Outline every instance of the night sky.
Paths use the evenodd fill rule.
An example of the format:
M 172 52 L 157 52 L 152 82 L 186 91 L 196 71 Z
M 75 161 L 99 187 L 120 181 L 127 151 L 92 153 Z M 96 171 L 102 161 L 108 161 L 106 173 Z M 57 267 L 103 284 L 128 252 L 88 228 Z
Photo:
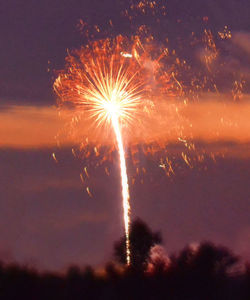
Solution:
M 197 52 L 186 43 L 194 31 L 198 36 L 206 27 L 216 32 L 229 25 L 233 37 L 228 46 L 221 44 L 221 54 L 226 62 L 225 68 L 228 80 L 241 70 L 246 81 L 245 92 L 248 100 L 250 72 L 250 22 L 249 18 L 250 4 L 248 0 L 216 0 L 204 1 L 194 0 L 186 1 L 180 0 L 158 1 L 166 6 L 167 16 L 160 16 L 157 24 L 151 15 L 138 15 L 130 22 L 122 15 L 122 11 L 131 5 L 131 1 L 65 0 L 27 0 L 23 1 L 11 0 L 0 3 L 0 119 L 0 213 L 0 259 L 7 262 L 15 261 L 35 266 L 41 269 L 60 270 L 72 263 L 83 265 L 90 264 L 100 266 L 111 258 L 113 243 L 121 237 L 123 230 L 118 160 L 115 151 L 112 160 L 105 162 L 104 166 L 96 166 L 96 157 L 91 164 L 87 158 L 75 158 L 68 146 L 57 147 L 54 137 L 61 125 L 60 121 L 54 121 L 51 111 L 57 103 L 52 87 L 57 70 L 63 69 L 68 50 L 88 44 L 78 25 L 81 18 L 91 26 L 98 25 L 102 30 L 91 39 L 111 37 L 121 34 L 131 36 L 140 24 L 147 24 L 152 30 L 159 45 L 167 35 L 171 47 L 179 50 L 180 55 L 198 69 Z M 220 156 L 214 161 L 208 156 L 201 165 L 190 168 L 182 165 L 181 158 L 176 159 L 177 167 L 175 176 L 167 177 L 159 166 L 159 162 L 140 153 L 141 164 L 149 171 L 144 177 L 144 185 L 136 181 L 131 188 L 132 217 L 140 217 L 154 229 L 162 232 L 166 253 L 179 250 L 188 244 L 207 240 L 230 247 L 236 253 L 248 260 L 250 245 L 250 158 L 249 135 L 238 143 L 234 140 L 220 142 L 220 147 L 226 147 L 229 154 L 224 157 Z M 93 197 L 87 194 L 79 175 L 87 164 L 90 175 L 90 185 Z M 220 79 L 223 92 L 228 81 Z M 105 166 L 110 169 L 110 177 L 105 174 Z M 197 141 L 206 149 L 206 141 Z M 128 171 L 134 168 L 128 159 Z M 52 153 L 56 153 L 58 163 L 52 158 Z M 113 27 L 109 27 L 109 20 L 113 21 Z

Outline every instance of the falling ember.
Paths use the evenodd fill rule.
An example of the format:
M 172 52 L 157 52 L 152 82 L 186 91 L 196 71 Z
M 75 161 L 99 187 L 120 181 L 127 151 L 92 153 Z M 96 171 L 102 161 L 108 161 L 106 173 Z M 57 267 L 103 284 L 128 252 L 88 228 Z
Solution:
M 55 162 L 58 163 L 58 161 L 56 157 L 55 153 L 52 153 L 52 156 Z

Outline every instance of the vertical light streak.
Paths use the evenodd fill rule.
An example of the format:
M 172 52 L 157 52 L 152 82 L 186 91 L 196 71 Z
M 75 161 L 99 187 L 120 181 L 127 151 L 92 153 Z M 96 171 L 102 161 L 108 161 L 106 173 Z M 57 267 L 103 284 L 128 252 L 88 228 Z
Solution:
M 126 244 L 126 257 L 127 265 L 130 265 L 130 239 L 129 235 L 130 219 L 130 215 L 129 190 L 127 173 L 126 166 L 125 153 L 122 138 L 121 131 L 120 129 L 118 116 L 114 113 L 112 116 L 112 123 L 116 137 L 118 148 L 119 155 L 120 159 L 120 170 L 122 190 L 123 206 L 124 224 L 125 228 Z

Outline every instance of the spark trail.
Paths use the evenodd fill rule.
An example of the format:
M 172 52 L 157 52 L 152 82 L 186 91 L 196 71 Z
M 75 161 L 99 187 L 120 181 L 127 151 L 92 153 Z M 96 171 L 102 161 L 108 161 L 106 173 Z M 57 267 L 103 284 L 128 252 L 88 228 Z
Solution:
M 121 174 L 122 192 L 123 201 L 124 221 L 125 228 L 126 242 L 126 254 L 127 264 L 130 265 L 130 240 L 129 236 L 130 222 L 130 216 L 129 189 L 127 173 L 126 166 L 125 154 L 124 149 L 121 132 L 119 124 L 119 120 L 115 114 L 112 118 L 112 122 L 116 137 L 117 141 L 118 148 L 120 160 L 120 170 Z

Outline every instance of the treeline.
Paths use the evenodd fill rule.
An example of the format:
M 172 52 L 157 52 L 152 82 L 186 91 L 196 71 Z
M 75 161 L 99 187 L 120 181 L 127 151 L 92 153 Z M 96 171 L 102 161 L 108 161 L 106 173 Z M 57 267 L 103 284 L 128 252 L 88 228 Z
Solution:
M 108 264 L 102 272 L 95 272 L 92 268 L 88 267 L 82 270 L 77 267 L 72 267 L 63 275 L 45 273 L 41 274 L 35 271 L 15 265 L 3 266 L 0 267 L 0 299 L 59 299 L 63 300 L 70 299 L 122 299 L 126 300 L 141 299 L 188 299 L 192 300 L 215 299 L 233 299 L 237 300 L 244 299 L 250 299 L 250 269 L 246 266 L 245 270 L 238 270 L 237 265 L 238 261 L 237 258 L 224 248 L 219 248 L 209 243 L 203 243 L 196 249 L 189 247 L 185 249 L 178 255 L 167 260 L 159 257 L 155 260 L 150 262 L 147 268 L 122 267 L 112 263 Z
M 242 264 L 239 259 L 226 248 L 216 246 L 208 242 L 197 245 L 188 246 L 177 254 L 168 257 L 160 246 L 161 238 L 159 233 L 153 233 L 142 221 L 138 220 L 131 225 L 131 239 L 132 259 L 129 268 L 124 264 L 125 258 L 124 238 L 115 244 L 114 251 L 116 262 L 108 263 L 103 270 L 95 270 L 89 266 L 83 269 L 76 266 L 71 266 L 65 274 L 39 273 L 38 271 L 16 265 L 0 265 L 0 299 L 24 299 L 45 300 L 54 299 L 67 300 L 71 299 L 120 300 L 160 299 L 183 300 L 225 300 L 244 300 L 250 299 L 250 266 Z

